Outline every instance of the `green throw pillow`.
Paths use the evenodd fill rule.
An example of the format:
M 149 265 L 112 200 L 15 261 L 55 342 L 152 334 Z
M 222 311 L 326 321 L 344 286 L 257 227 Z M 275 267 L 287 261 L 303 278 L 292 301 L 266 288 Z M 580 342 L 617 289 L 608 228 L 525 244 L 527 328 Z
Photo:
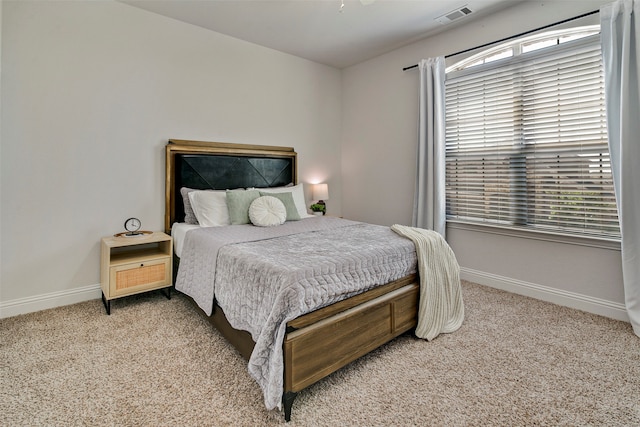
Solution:
M 249 208 L 252 202 L 260 196 L 260 192 L 256 190 L 226 190 L 226 198 L 229 216 L 230 221 L 232 225 L 243 224 L 250 224 L 249 213 Z
M 268 192 L 260 192 L 260 196 L 271 196 L 277 198 L 282 201 L 286 209 L 286 221 L 296 221 L 301 219 L 296 206 L 294 202 L 293 196 L 291 192 L 276 193 Z

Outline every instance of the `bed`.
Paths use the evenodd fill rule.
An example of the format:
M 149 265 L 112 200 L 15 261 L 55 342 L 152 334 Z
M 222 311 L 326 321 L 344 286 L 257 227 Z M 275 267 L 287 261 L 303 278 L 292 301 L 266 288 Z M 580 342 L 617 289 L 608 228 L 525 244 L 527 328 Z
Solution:
M 419 281 L 415 266 L 410 273 L 301 315 L 287 321 L 281 348 L 282 360 L 282 391 L 280 403 L 286 420 L 290 420 L 294 399 L 300 391 L 362 356 L 415 327 L 417 322 Z M 176 225 L 185 222 L 185 208 L 180 189 L 219 190 L 242 188 L 279 188 L 297 184 L 297 155 L 293 148 L 175 140 L 170 140 L 166 147 L 166 194 L 165 227 L 167 233 L 176 232 Z M 211 315 L 199 308 L 208 319 L 245 359 L 249 360 L 257 342 L 249 331 L 233 327 L 217 301 L 212 301 Z M 177 258 L 175 264 L 180 271 L 181 259 Z M 341 223 L 345 228 L 353 224 Z M 183 229 L 179 233 L 185 234 L 187 230 Z

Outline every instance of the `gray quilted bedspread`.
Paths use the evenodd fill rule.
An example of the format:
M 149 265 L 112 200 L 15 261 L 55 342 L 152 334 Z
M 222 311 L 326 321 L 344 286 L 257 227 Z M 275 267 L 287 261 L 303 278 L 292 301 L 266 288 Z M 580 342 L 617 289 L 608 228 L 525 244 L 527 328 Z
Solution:
M 337 218 L 321 217 L 286 223 L 278 227 L 262 228 L 249 225 L 197 230 L 188 232 L 182 255 L 176 288 L 188 294 L 206 294 L 210 301 L 206 306 L 211 307 L 213 295 L 235 329 L 249 330 L 256 344 L 249 361 L 248 370 L 263 390 L 266 408 L 271 409 L 280 407 L 283 388 L 283 359 L 282 346 L 287 322 L 314 310 L 416 272 L 417 262 L 414 244 L 409 240 L 399 236 L 387 227 L 349 221 Z M 240 230 L 234 234 L 230 230 L 234 228 Z M 212 249 L 218 256 L 211 254 Z

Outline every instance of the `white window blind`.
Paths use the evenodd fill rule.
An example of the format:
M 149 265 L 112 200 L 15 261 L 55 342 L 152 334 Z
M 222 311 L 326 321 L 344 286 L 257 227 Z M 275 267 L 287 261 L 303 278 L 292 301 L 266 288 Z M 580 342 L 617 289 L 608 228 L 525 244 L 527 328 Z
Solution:
M 547 48 L 498 63 L 492 63 L 448 74 L 446 85 L 446 182 L 447 218 L 473 222 L 487 223 L 564 233 L 619 238 L 619 228 L 610 167 L 606 125 L 603 72 L 599 40 L 597 35 L 581 40 Z

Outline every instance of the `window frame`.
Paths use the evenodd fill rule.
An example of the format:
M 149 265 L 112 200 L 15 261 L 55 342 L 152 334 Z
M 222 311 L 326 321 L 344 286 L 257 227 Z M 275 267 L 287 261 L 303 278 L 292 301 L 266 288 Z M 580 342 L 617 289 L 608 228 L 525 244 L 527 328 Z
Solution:
M 599 34 L 594 31 L 600 27 L 595 25 L 542 33 L 532 36 L 521 38 L 486 50 L 456 63 L 447 68 L 447 79 L 454 78 L 461 79 L 467 76 L 489 73 L 494 70 L 514 67 L 526 61 L 534 61 L 538 58 L 556 57 L 564 52 L 574 51 L 582 46 L 592 46 L 599 41 Z M 530 233 L 544 240 L 558 241 L 583 242 L 583 244 L 593 245 L 585 242 L 602 242 L 605 248 L 610 249 L 619 248 L 620 236 L 594 233 L 589 235 L 586 228 L 581 231 L 569 232 L 558 229 L 546 229 L 539 225 L 525 224 L 521 225 L 491 221 L 484 217 L 484 221 L 477 219 L 466 219 L 458 217 L 451 217 L 447 206 L 447 225 L 456 228 L 463 228 L 477 231 L 484 228 L 495 232 L 500 229 L 505 230 L 498 234 L 519 235 Z M 586 36 L 523 53 L 521 47 L 525 44 L 532 44 L 538 40 L 542 41 L 562 37 L 569 37 L 573 34 L 583 34 L 587 32 L 593 32 Z M 484 57 L 489 57 L 508 48 L 511 45 L 516 53 L 513 56 L 481 64 L 476 64 Z M 467 64 L 465 69 L 459 64 Z M 510 194 L 509 200 L 513 201 Z

